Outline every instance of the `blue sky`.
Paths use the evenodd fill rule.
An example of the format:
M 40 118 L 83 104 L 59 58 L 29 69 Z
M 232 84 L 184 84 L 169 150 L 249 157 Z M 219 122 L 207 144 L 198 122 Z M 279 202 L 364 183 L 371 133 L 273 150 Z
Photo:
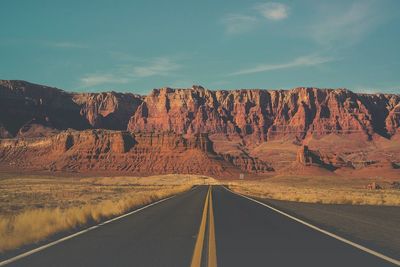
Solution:
M 190 87 L 195 83 L 211 89 L 251 88 L 284 89 L 300 86 L 312 86 L 326 88 L 347 88 L 360 92 L 379 92 L 400 93 L 400 0 L 331 1 L 327 0 L 282 1 L 206 0 L 199 1 L 181 0 L 160 1 L 142 0 L 91 1 L 25 0 L 1 0 L 0 33 L 0 79 L 20 79 L 73 91 L 128 91 L 145 94 L 152 89 L 166 86 L 175 87 Z

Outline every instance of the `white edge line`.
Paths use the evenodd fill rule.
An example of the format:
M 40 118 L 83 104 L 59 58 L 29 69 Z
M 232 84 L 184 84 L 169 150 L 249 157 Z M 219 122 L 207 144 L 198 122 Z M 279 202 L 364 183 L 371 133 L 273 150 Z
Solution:
M 274 211 L 291 219 L 311 228 L 324 234 L 343 242 L 356 248 L 375 256 L 394 264 L 398 266 L 400 266 L 400 261 L 392 258 L 373 250 L 361 245 L 344 238 L 332 233 L 313 225 L 295 217 L 275 208 L 265 203 L 256 200 L 249 197 L 233 191 L 224 186 L 224 188 L 234 194 L 235 194 L 252 201 L 264 206 Z
M 109 223 L 120 219 L 138 212 L 142 210 L 155 205 L 172 198 L 176 196 L 177 195 L 174 195 L 157 201 L 140 208 L 125 214 L 119 216 L 101 223 L 78 232 L 62 238 L 34 249 L 18 255 L 4 261 L 0 262 L 0 266 L 4 266 L 11 263 L 28 256 L 38 252 L 55 245 L 75 237 L 83 234 Z

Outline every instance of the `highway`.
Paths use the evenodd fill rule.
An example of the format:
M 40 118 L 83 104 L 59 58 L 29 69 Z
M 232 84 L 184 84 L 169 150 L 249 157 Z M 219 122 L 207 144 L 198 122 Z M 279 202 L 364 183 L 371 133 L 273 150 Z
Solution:
M 49 246 L 34 253 L 11 260 L 7 265 L 5 261 L 0 265 L 13 266 L 148 266 L 306 266 L 398 266 L 398 261 L 391 259 L 392 263 L 387 260 L 363 250 L 293 219 L 252 200 L 233 193 L 221 186 L 199 186 L 189 191 L 178 195 L 111 222 L 101 225 L 81 234 Z

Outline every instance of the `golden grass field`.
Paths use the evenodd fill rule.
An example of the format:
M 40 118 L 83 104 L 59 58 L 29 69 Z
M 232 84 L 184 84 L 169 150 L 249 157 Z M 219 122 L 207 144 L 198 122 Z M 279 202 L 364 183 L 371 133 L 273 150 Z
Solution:
M 393 180 L 361 178 L 346 178 L 338 176 L 333 177 L 325 176 L 276 176 L 260 180 L 238 180 L 229 183 L 229 188 L 233 191 L 247 195 L 256 197 L 301 202 L 331 204 L 375 205 L 400 206 L 400 189 L 390 189 L 390 184 Z M 381 190 L 369 190 L 364 187 L 371 182 L 376 182 L 384 188 Z
M 155 201 L 190 189 L 193 185 L 206 183 L 210 184 L 215 183 L 214 179 L 205 176 L 185 175 L 171 175 L 140 177 L 119 177 L 87 178 L 32 176 L 3 175 L 0 181 L 0 252 L 16 248 L 22 245 L 39 241 L 55 233 L 68 230 L 91 222 L 95 222 L 125 213 L 133 208 L 147 204 Z

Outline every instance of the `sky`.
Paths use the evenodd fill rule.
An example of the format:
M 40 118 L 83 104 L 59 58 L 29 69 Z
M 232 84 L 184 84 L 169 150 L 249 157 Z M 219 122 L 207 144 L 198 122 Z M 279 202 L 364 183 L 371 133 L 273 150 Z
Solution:
M 18 79 L 78 92 L 118 91 L 145 94 L 155 88 L 165 87 L 186 88 L 196 84 L 211 89 L 255 88 L 270 89 L 288 89 L 301 86 L 327 88 L 347 88 L 356 92 L 368 92 L 400 93 L 400 0 L 305 0 L 301 1 L 231 0 L 171 0 L 167 1 L 143 0 L 86 1 L 67 0 L 0 0 L 0 79 Z

